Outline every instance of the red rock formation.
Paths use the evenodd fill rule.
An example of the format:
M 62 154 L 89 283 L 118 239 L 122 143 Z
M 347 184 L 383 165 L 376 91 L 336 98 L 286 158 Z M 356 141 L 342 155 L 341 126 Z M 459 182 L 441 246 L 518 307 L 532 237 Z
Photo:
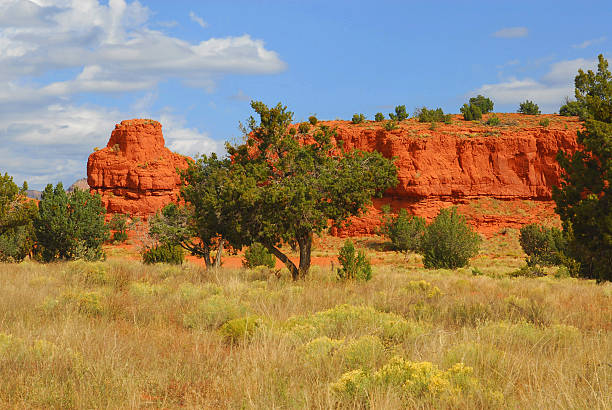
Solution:
M 516 227 L 553 216 L 554 206 L 551 200 L 552 187 L 558 184 L 560 169 L 555 158 L 559 150 L 573 151 L 577 148 L 576 133 L 580 126 L 578 119 L 551 115 L 529 116 L 514 114 L 496 114 L 501 120 L 501 126 L 488 126 L 463 120 L 461 116 L 454 116 L 452 125 L 422 123 L 412 120 L 402 122 L 397 130 L 385 131 L 379 123 L 369 122 L 359 125 L 337 121 L 322 123 L 337 128 L 337 141 L 341 141 L 347 149 L 378 150 L 387 158 L 396 158 L 399 183 L 395 189 L 389 191 L 382 200 L 375 201 L 373 208 L 361 218 L 353 218 L 351 226 L 333 233 L 352 236 L 375 233 L 379 223 L 381 205 L 388 204 L 395 209 L 403 207 L 415 214 L 430 218 L 434 217 L 440 208 L 457 204 L 480 231 L 493 231 L 505 226 Z M 510 210 L 491 210 L 484 206 L 471 207 L 466 205 L 483 198 L 497 199 L 495 208 L 507 208 Z M 543 117 L 551 121 L 547 128 L 538 124 Z M 538 201 L 534 204 L 521 204 L 525 201 Z
M 157 121 L 141 119 L 125 120 L 116 125 L 105 148 L 94 152 L 89 157 L 87 168 L 87 181 L 93 193 L 99 193 L 109 213 L 125 213 L 145 217 L 154 213 L 170 202 L 177 201 L 181 181 L 176 169 L 187 169 L 187 158 L 172 152 L 165 147 L 161 124 Z

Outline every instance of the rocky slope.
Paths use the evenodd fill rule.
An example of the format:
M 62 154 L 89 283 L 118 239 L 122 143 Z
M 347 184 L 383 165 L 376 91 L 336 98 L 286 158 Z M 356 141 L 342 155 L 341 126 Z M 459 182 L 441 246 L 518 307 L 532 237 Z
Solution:
M 128 213 L 134 216 L 147 216 L 153 214 L 169 202 L 177 201 L 181 181 L 176 169 L 186 169 L 188 158 L 172 152 L 165 147 L 161 124 L 156 121 L 144 119 L 125 120 L 116 125 L 106 147 L 91 154 L 87 166 L 87 181 L 93 193 L 99 193 L 109 213 Z
M 502 120 L 499 126 L 486 126 L 487 115 L 481 122 L 468 122 L 455 115 L 451 125 L 438 123 L 434 125 L 410 120 L 401 123 L 397 129 L 389 131 L 384 130 L 381 123 L 369 122 L 357 125 L 342 121 L 322 122 L 337 129 L 337 141 L 342 143 L 346 149 L 378 150 L 386 157 L 397 159 L 399 186 L 391 190 L 362 217 L 353 219 L 351 226 L 333 233 L 344 236 L 375 233 L 380 219 L 382 206 L 388 204 L 395 210 L 404 207 L 413 213 L 430 219 L 435 216 L 440 208 L 456 205 L 478 229 L 484 232 L 491 232 L 503 227 L 519 227 L 526 223 L 554 217 L 554 204 L 552 200 L 552 187 L 558 184 L 560 169 L 555 158 L 559 150 L 570 151 L 577 149 L 576 134 L 581 127 L 577 118 L 560 117 L 555 115 L 528 116 L 516 114 L 495 114 Z M 546 127 L 539 123 L 546 119 L 550 122 Z

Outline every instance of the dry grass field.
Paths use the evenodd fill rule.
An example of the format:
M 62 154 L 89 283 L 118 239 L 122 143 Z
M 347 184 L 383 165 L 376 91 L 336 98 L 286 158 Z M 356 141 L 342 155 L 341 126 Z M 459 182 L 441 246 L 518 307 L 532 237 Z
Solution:
M 507 274 L 522 264 L 522 254 L 516 243 L 516 231 L 488 239 L 471 267 L 452 271 L 423 269 L 419 259 L 383 251 L 384 246 L 370 237 L 355 241 L 377 262 L 371 282 L 338 282 L 329 266 L 314 266 L 307 280 L 295 282 L 262 269 L 249 270 L 224 268 L 210 272 L 195 264 L 145 266 L 116 249 L 105 262 L 89 263 L 81 261 L 43 265 L 32 262 L 0 266 L 0 408 L 370 408 L 374 409 L 419 408 L 612 408 L 612 285 L 555 276 L 554 268 L 546 278 L 514 278 Z M 342 241 L 336 238 L 319 239 L 318 256 L 333 256 Z

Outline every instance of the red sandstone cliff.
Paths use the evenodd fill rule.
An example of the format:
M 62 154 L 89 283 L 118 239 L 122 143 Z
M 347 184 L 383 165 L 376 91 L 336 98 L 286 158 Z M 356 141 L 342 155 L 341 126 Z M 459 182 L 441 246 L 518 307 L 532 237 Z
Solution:
M 401 123 L 397 130 L 385 131 L 379 123 L 369 122 L 359 125 L 338 121 L 322 123 L 337 128 L 337 141 L 341 141 L 347 149 L 378 150 L 387 158 L 396 157 L 399 185 L 387 193 L 383 199 L 374 201 L 375 207 L 363 216 L 352 220 L 352 226 L 334 233 L 341 235 L 375 234 L 380 216 L 381 205 L 389 204 L 395 209 L 402 207 L 415 214 L 430 218 L 436 215 L 440 208 L 457 205 L 481 231 L 495 230 L 503 226 L 516 227 L 553 216 L 554 205 L 551 200 L 552 187 L 559 183 L 560 168 L 555 160 L 558 150 L 573 151 L 577 148 L 576 134 L 581 125 L 577 119 L 552 115 L 530 116 L 515 114 L 496 114 L 501 120 L 501 126 L 488 126 L 480 123 L 464 121 L 461 116 L 455 116 L 451 125 L 440 123 L 433 125 L 409 120 Z M 551 122 L 546 128 L 538 123 L 546 117 Z M 489 199 L 472 206 L 473 201 Z
M 106 147 L 91 154 L 87 166 L 87 181 L 93 193 L 99 193 L 109 213 L 128 213 L 132 215 L 145 216 L 151 215 L 170 202 L 177 201 L 181 181 L 176 169 L 186 169 L 187 165 L 186 157 L 174 153 L 165 147 L 161 123 L 152 120 L 135 119 L 123 121 L 116 125 Z

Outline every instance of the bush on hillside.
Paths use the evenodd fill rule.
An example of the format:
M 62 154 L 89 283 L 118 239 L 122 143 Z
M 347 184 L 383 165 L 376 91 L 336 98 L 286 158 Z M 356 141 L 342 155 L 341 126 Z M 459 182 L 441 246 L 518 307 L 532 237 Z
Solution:
M 345 241 L 344 246 L 340 249 L 338 258 L 341 266 L 338 270 L 338 277 L 342 280 L 362 280 L 367 281 L 371 279 L 372 275 L 372 271 L 370 263 L 366 258 L 365 253 L 361 251 L 356 252 L 353 242 L 350 239 Z
M 465 217 L 458 213 L 456 207 L 445 209 L 441 209 L 438 215 L 434 220 L 427 228 L 422 240 L 421 251 L 423 255 L 423 262 L 426 268 L 442 268 L 453 269 L 465 266 L 468 264 L 470 258 L 474 256 L 478 253 L 481 240 L 480 236 L 467 224 Z
M 379 112 L 375 114 L 375 121 L 378 122 L 384 121 L 384 114 L 383 114 L 380 112 Z
M 316 126 L 318 122 L 318 121 L 317 117 L 313 115 L 308 118 L 309 123 L 314 126 Z
M 305 122 L 302 122 L 298 127 L 298 132 L 302 134 L 305 134 L 309 132 L 310 130 L 310 124 Z
M 529 115 L 537 115 L 541 114 L 540 110 L 537 104 L 529 100 L 526 100 L 520 104 L 519 108 L 517 112 L 522 114 Z
M 421 108 L 416 110 L 415 115 L 419 118 L 419 122 L 446 122 L 444 123 L 450 122 L 451 118 L 450 114 L 445 115 L 441 108 L 434 109 L 429 110 L 426 106 Z
M 261 243 L 255 243 L 248 247 L 244 254 L 243 266 L 247 268 L 253 268 L 259 266 L 265 266 L 269 268 L 274 268 L 276 263 L 276 259 Z
M 531 266 L 538 265 L 548 266 L 561 265 L 564 261 L 564 254 L 567 249 L 567 241 L 562 231 L 554 227 L 549 228 L 535 223 L 522 227 L 520 231 L 519 242 L 523 250 L 527 256 L 527 265 Z
M 417 216 L 409 215 L 405 209 L 400 209 L 398 215 L 393 216 L 389 214 L 388 210 L 385 210 L 381 232 L 382 234 L 390 239 L 394 249 L 399 252 L 419 252 L 421 248 L 421 243 L 426 227 L 426 222 L 424 218 Z
M 476 120 L 480 120 L 482 117 L 482 113 L 480 109 L 477 105 L 469 104 L 464 104 L 460 109 L 460 110 L 464 117 L 464 120 L 469 121 Z
M 395 113 L 389 113 L 390 120 L 391 119 L 395 121 L 402 121 L 408 118 L 409 118 L 405 105 L 399 105 L 395 107 Z
M 397 122 L 393 120 L 389 120 L 383 124 L 383 128 L 388 131 L 394 130 L 398 128 Z
M 493 115 L 486 121 L 486 124 L 492 126 L 497 126 L 501 124 L 501 120 L 497 116 Z
M 480 110 L 482 114 L 486 114 L 492 111 L 494 106 L 494 104 L 492 100 L 481 95 L 476 96 L 478 97 L 473 97 L 469 99 L 469 105 L 473 105 L 478 107 Z
M 548 127 L 550 124 L 550 120 L 549 118 L 545 118 L 539 121 L 539 125 L 543 127 Z
M 184 260 L 184 250 L 178 245 L 160 244 L 146 249 L 142 254 L 143 263 L 147 264 L 164 263 L 180 265 Z
M 560 107 L 559 111 L 559 115 L 564 116 L 574 116 L 583 117 L 583 109 L 578 101 L 570 101 L 566 96 L 565 104 Z
M 365 118 L 364 114 L 354 114 L 352 118 L 352 123 L 355 124 L 360 124 L 365 122 Z

